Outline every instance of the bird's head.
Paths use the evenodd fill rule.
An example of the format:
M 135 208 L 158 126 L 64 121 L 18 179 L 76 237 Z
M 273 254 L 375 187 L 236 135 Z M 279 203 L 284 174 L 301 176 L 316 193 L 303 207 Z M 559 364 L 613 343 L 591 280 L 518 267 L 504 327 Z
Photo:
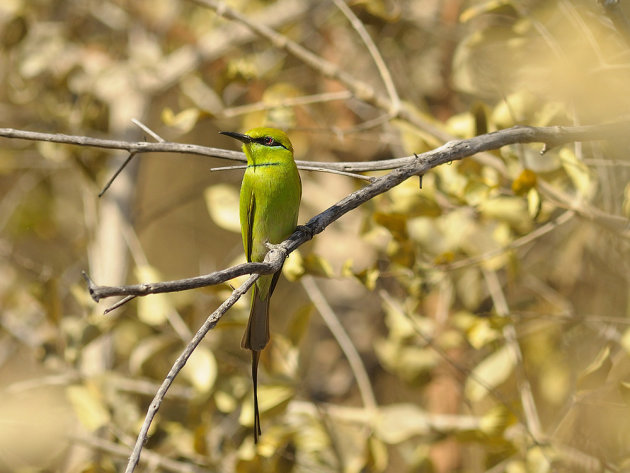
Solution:
M 243 134 L 234 132 L 220 132 L 220 133 L 238 140 L 244 143 L 244 148 L 251 152 L 256 152 L 256 150 L 269 149 L 286 150 L 293 154 L 293 147 L 286 133 L 278 129 L 265 127 L 261 127 L 252 129 Z

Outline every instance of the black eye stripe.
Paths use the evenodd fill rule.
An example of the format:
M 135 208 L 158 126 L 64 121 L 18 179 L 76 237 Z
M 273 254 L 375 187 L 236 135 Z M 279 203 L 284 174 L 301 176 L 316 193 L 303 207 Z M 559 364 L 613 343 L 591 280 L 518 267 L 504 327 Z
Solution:
M 273 147 L 279 146 L 280 147 L 287 149 L 283 144 L 277 141 L 273 138 L 269 136 L 264 136 L 257 138 L 253 139 L 253 141 L 260 144 L 264 146 Z

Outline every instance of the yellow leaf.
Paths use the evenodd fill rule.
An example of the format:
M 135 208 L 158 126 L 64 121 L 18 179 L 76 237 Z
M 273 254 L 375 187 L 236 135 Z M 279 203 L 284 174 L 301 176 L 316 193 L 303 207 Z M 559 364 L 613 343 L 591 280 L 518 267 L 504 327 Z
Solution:
M 602 385 L 605 381 L 612 366 L 612 362 L 610 356 L 610 346 L 605 346 L 596 356 L 593 360 L 580 374 L 576 384 L 578 390 L 583 390 L 592 389 Z
M 492 326 L 488 318 L 475 317 L 474 321 L 467 331 L 467 340 L 475 349 L 479 349 L 500 338 L 501 334 L 496 328 Z
M 144 364 L 148 361 L 154 359 L 156 355 L 170 346 L 173 342 L 173 338 L 166 335 L 152 335 L 154 336 L 145 337 L 139 342 L 129 356 L 129 361 L 128 363 L 130 372 L 134 374 L 138 374 L 142 373 Z
M 588 167 L 582 162 L 578 158 L 570 147 L 563 147 L 559 153 L 562 164 L 565 171 L 571 180 L 574 186 L 579 193 L 582 199 L 589 200 L 594 196 L 596 189 L 596 178 Z
M 478 208 L 481 214 L 486 218 L 500 220 L 508 223 L 514 228 L 523 233 L 527 232 L 532 226 L 532 222 L 528 214 L 526 203 L 522 198 L 505 196 L 502 196 L 484 201 L 479 204 Z
M 513 415 L 504 405 L 497 405 L 484 415 L 481 420 L 479 427 L 480 431 L 486 435 L 491 437 L 500 435 L 510 424 L 514 423 L 515 419 Z
M 216 360 L 211 350 L 204 346 L 198 346 L 194 351 L 186 363 L 182 371 L 182 375 L 191 382 L 197 391 L 204 393 L 211 390 L 216 380 L 218 371 Z
M 512 0 L 491 0 L 476 4 L 464 10 L 460 15 L 459 22 L 465 23 L 483 14 L 500 14 L 504 15 L 506 14 L 515 13 Z
M 292 387 L 284 385 L 269 385 L 259 384 L 258 389 L 259 410 L 261 414 L 283 405 L 287 403 L 293 397 L 295 393 Z M 247 396 L 239 417 L 239 424 L 246 426 L 253 426 L 254 420 L 254 408 L 251 396 Z
M 536 173 L 529 169 L 524 169 L 519 175 L 512 183 L 512 191 L 517 195 L 522 196 L 527 194 L 529 190 L 535 187 L 537 182 L 537 177 Z
M 542 208 L 542 200 L 540 194 L 536 188 L 531 188 L 527 194 L 528 214 L 532 220 L 536 220 L 539 216 L 541 212 Z
M 298 346 L 300 342 L 306 333 L 309 327 L 310 318 L 313 311 L 313 306 L 309 304 L 299 309 L 292 318 L 286 330 L 286 335 L 290 341 L 294 346 Z
M 193 108 L 186 109 L 176 114 L 169 108 L 165 108 L 162 112 L 162 121 L 168 126 L 175 128 L 182 133 L 186 133 L 193 129 L 197 123 L 201 113 L 199 109 Z
M 622 206 L 623 215 L 630 219 L 630 182 L 625 186 L 624 193 L 624 198 Z
M 398 444 L 414 436 L 427 434 L 430 429 L 430 423 L 428 422 L 426 413 L 414 404 L 394 404 L 389 406 L 381 407 L 375 420 L 374 431 L 376 436 L 388 444 Z
M 406 226 L 407 222 L 407 216 L 400 214 L 395 214 L 376 212 L 374 212 L 373 217 L 376 223 L 388 229 L 395 238 L 402 239 L 406 238 L 407 232 Z
M 299 250 L 297 250 L 291 253 L 290 253 L 283 266 L 282 272 L 286 279 L 291 282 L 296 281 L 305 274 L 304 260 Z
M 389 457 L 386 445 L 379 439 L 371 435 L 368 440 L 368 451 L 369 455 L 368 460 L 368 471 L 374 471 L 378 472 L 385 471 L 388 465 Z
M 311 275 L 315 276 L 326 277 L 330 277 L 334 274 L 331 266 L 329 262 L 320 256 L 313 253 L 311 253 L 304 258 L 304 266 L 305 272 Z
M 153 326 L 163 324 L 167 319 L 168 313 L 175 309 L 170 305 L 168 294 L 153 294 L 139 298 L 137 303 L 138 311 L 138 318 L 143 322 Z M 156 269 L 149 265 L 140 265 L 135 268 L 135 273 L 136 277 L 140 283 L 153 282 L 157 282 L 162 279 Z
M 480 401 L 493 389 L 508 379 L 514 369 L 515 363 L 515 359 L 507 344 L 491 354 L 478 364 L 472 371 L 466 383 L 465 390 L 466 398 L 474 402 Z
M 226 184 L 219 184 L 205 188 L 204 195 L 207 209 L 213 221 L 220 227 L 226 230 L 238 233 L 241 233 L 239 215 L 239 192 L 234 186 Z
M 110 416 L 105 406 L 101 397 L 97 391 L 93 389 L 88 389 L 86 386 L 78 385 L 67 386 L 67 395 L 81 423 L 90 431 L 94 431 L 106 425 L 110 422 Z

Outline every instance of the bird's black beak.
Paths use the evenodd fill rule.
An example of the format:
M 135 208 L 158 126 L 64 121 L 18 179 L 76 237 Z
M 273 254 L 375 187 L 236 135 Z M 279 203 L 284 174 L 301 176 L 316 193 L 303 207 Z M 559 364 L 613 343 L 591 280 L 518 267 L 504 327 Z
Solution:
M 244 143 L 249 143 L 253 141 L 253 139 L 249 136 L 248 135 L 235 132 L 222 132 L 224 131 L 218 133 L 231 137 L 240 141 Z

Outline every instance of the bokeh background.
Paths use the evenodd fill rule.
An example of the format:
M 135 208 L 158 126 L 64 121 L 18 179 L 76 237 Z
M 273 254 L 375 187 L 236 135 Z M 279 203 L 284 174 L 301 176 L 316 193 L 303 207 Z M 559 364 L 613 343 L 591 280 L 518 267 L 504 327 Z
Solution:
M 471 472 L 624 471 L 630 467 L 630 362 L 629 141 L 625 134 L 604 142 L 558 145 L 541 156 L 542 145 L 517 145 L 436 168 L 419 181 L 414 178 L 346 215 L 290 257 L 272 303 L 272 342 L 262 355 L 260 381 L 263 435 L 258 446 L 253 445 L 249 355 L 238 346 L 248 313 L 248 300 L 240 301 L 206 337 L 168 394 L 152 428 L 138 471 L 216 471 Z M 353 1 L 265 0 L 225 2 L 253 25 L 268 26 L 375 92 L 383 100 L 370 102 L 349 80 L 336 80 L 253 32 L 244 23 L 216 15 L 223 3 L 181 0 L 3 0 L 0 5 L 0 127 L 133 141 L 155 140 L 130 121 L 139 120 L 166 140 L 236 150 L 235 143 L 216 132 L 270 125 L 289 131 L 298 159 L 314 161 L 371 161 L 425 152 L 449 139 L 470 137 L 518 124 L 538 126 L 606 123 L 627 118 L 630 104 L 630 34 L 627 3 L 586 0 L 357 0 Z M 92 302 L 80 273 L 85 269 L 98 284 L 114 285 L 188 277 L 219 270 L 243 260 L 236 210 L 241 170 L 210 171 L 230 163 L 206 157 L 156 153 L 138 155 L 100 200 L 98 193 L 127 153 L 96 148 L 0 138 L 0 472 L 122 472 L 151 398 L 177 356 L 203 321 L 232 291 L 228 285 L 138 299 L 104 316 L 112 301 Z M 302 224 L 365 182 L 337 175 L 303 171 Z

